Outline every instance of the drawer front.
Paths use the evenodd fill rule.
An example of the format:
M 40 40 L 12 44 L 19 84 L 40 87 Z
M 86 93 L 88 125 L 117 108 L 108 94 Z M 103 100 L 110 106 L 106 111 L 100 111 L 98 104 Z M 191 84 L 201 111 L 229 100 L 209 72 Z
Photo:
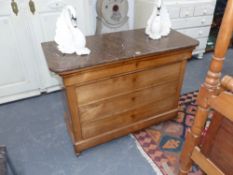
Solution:
M 188 17 L 192 17 L 194 14 L 194 7 L 182 7 L 180 11 L 180 17 L 183 18 Z
M 81 120 L 82 123 L 89 123 L 90 121 L 94 121 L 106 118 L 109 118 L 123 112 L 137 108 L 146 104 L 154 102 L 169 96 L 170 95 L 174 95 L 176 92 L 177 81 L 173 81 L 166 84 L 161 85 L 157 86 L 154 86 L 137 91 L 133 91 L 127 94 L 114 97 L 101 101 L 91 104 L 79 107 L 79 113 Z
M 171 19 L 179 18 L 180 12 L 180 8 L 179 7 L 169 6 L 167 7 L 169 15 Z
M 196 39 L 197 38 L 201 38 L 210 36 L 209 35 L 210 27 L 197 27 L 199 28 L 184 29 L 177 30 L 180 32 L 186 35 Z
M 86 85 L 81 86 L 76 88 L 77 99 L 79 106 L 86 105 L 110 98 L 133 91 L 143 88 L 153 86 L 157 84 L 164 83 L 169 81 L 178 79 L 180 70 L 180 63 L 177 63 L 169 65 L 160 67 L 129 74 L 120 76 L 105 80 L 100 81 Z
M 139 121 L 153 116 L 177 108 L 177 96 L 175 91 L 176 87 L 174 84 L 167 84 L 167 87 L 163 87 L 163 92 L 159 91 L 155 88 L 154 90 L 150 89 L 150 93 L 147 94 L 144 98 L 138 97 L 140 100 L 140 102 L 135 99 L 135 102 L 131 103 L 133 100 L 129 97 L 122 97 L 124 98 L 130 98 L 128 99 L 124 100 L 129 108 L 123 110 L 122 106 L 118 105 L 111 107 L 112 115 L 101 119 L 88 122 L 84 122 L 81 124 L 82 130 L 82 135 L 84 139 L 96 136 L 106 132 L 121 128 Z M 162 93 L 165 97 L 162 97 L 157 99 L 156 95 L 151 94 L 158 94 L 160 97 Z M 104 104 L 101 109 L 105 108 Z M 167 89 L 171 90 L 169 93 Z M 169 88 L 170 85 L 173 88 Z M 135 96 L 139 96 L 136 93 Z M 113 103 L 109 105 L 116 104 Z M 164 92 L 167 91 L 167 93 Z M 143 92 L 141 93 L 147 93 Z M 109 108 L 109 106 L 106 107 Z
M 185 60 L 191 57 L 190 51 L 188 50 L 184 50 L 186 51 L 175 51 L 171 53 L 172 52 L 162 55 L 158 55 L 149 57 L 145 57 L 140 59 L 134 60 L 128 60 L 118 63 L 111 64 L 94 68 L 85 70 L 72 74 L 63 77 L 63 82 L 66 87 L 76 85 L 80 86 L 83 85 L 88 84 L 105 79 L 115 77 L 120 75 L 132 73 L 137 71 L 141 71 L 146 69 L 150 69 L 154 67 L 161 67 L 162 65 L 166 65 Z
M 194 52 L 198 50 L 205 50 L 207 44 L 208 38 L 200 38 L 202 39 L 198 39 L 199 43 L 199 44 L 194 51 Z
M 212 4 L 208 4 L 210 5 L 203 5 L 196 7 L 195 6 L 194 16 L 202 16 L 209 15 L 213 15 L 215 6 Z
M 201 17 L 185 18 L 177 19 L 173 19 L 172 22 L 172 28 L 175 29 L 191 28 L 196 27 L 207 26 L 211 25 L 213 17 L 211 16 L 201 16 Z

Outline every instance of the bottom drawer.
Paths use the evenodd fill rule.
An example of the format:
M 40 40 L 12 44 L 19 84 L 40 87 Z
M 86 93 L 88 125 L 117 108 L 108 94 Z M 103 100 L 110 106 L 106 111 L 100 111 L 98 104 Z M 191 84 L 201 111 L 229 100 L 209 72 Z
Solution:
M 154 88 L 152 92 L 150 93 L 165 94 L 161 97 L 159 98 L 149 99 L 154 97 L 153 96 L 149 94 L 142 99 L 142 101 L 139 107 L 137 103 L 132 103 L 132 106 L 123 110 L 122 107 L 119 110 L 116 106 L 114 113 L 115 114 L 106 118 L 101 118 L 99 115 L 100 119 L 98 120 L 91 121 L 89 122 L 85 122 L 81 124 L 82 130 L 82 135 L 84 139 L 96 136 L 97 135 L 113 130 L 124 127 L 133 123 L 147 118 L 176 108 L 178 104 L 177 103 L 177 91 L 176 93 L 178 82 L 173 82 L 171 83 L 166 84 L 166 86 L 163 85 L 164 92 L 157 91 L 159 88 L 161 91 L 161 87 Z M 118 110 L 122 111 L 123 112 L 117 113 L 115 113 L 115 111 L 120 111 Z M 167 89 L 171 89 L 169 91 L 165 90 Z M 122 97 L 123 100 L 126 97 Z M 166 91 L 168 93 L 163 93 Z
M 207 45 L 208 38 L 200 38 L 198 39 L 199 43 L 199 44 L 194 51 L 194 52 L 198 50 L 205 50 Z

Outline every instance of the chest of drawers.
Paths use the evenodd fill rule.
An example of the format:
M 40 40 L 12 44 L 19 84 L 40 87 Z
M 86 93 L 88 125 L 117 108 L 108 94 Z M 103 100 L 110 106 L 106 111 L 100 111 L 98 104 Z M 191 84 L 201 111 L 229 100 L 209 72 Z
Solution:
M 77 154 L 83 150 L 137 130 L 147 127 L 153 124 L 170 118 L 175 116 L 177 111 L 179 94 L 182 83 L 186 62 L 198 42 L 173 30 L 168 37 L 155 41 L 150 39 L 144 34 L 144 30 L 135 30 L 87 37 L 87 45 L 92 51 L 90 55 L 86 56 L 67 55 L 63 56 L 57 49 L 55 43 L 51 42 L 43 43 L 42 46 L 49 66 L 51 70 L 59 74 L 63 78 L 69 111 L 69 113 L 66 118 L 67 125 L 74 143 L 75 150 Z
M 197 55 L 198 58 L 202 58 L 205 51 L 212 22 L 213 18 L 213 15 L 216 3 L 216 0 L 163 0 L 167 7 L 171 18 L 172 24 L 172 28 L 182 33 L 198 40 L 199 40 L 199 46 L 197 46 L 193 52 L 193 55 Z M 147 21 L 153 9 L 155 1 L 151 0 L 135 0 L 135 28 L 140 28 L 145 27 Z

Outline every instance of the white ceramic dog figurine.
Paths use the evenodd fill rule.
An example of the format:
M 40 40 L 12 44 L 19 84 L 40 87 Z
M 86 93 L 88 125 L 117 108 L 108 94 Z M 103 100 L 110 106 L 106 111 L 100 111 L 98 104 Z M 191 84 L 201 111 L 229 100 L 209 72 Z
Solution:
M 171 23 L 169 15 L 166 7 L 162 2 L 162 0 L 158 0 L 157 4 L 154 8 L 152 14 L 149 19 L 147 23 L 146 29 L 145 33 L 152 39 L 159 39 L 163 36 L 167 36 L 170 33 L 171 29 Z
M 81 31 L 77 26 L 77 18 L 75 9 L 71 6 L 66 6 L 62 11 L 62 12 L 57 21 L 56 26 L 56 30 L 55 41 L 58 45 L 58 49 L 63 53 L 70 54 L 75 53 L 78 55 L 87 55 L 91 52 L 88 48 L 84 47 L 86 46 L 86 39 L 84 35 Z

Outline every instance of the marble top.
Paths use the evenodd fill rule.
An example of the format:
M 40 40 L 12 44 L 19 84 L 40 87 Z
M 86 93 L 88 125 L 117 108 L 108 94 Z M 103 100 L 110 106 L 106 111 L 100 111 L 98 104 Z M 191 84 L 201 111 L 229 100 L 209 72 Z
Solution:
M 57 73 L 61 74 L 72 71 L 104 64 L 115 62 L 126 59 L 132 59 L 140 57 L 157 55 L 166 52 L 179 50 L 187 48 L 193 48 L 198 45 L 198 41 L 182 34 L 173 30 L 171 32 L 168 36 L 163 38 L 159 40 L 152 40 L 144 34 L 144 29 L 139 29 L 133 30 L 126 31 L 107 34 L 97 35 L 87 37 L 87 46 L 91 51 L 91 55 L 82 56 L 78 56 L 75 54 L 63 54 L 57 49 L 57 45 L 54 41 L 42 43 L 42 47 L 50 70 Z

